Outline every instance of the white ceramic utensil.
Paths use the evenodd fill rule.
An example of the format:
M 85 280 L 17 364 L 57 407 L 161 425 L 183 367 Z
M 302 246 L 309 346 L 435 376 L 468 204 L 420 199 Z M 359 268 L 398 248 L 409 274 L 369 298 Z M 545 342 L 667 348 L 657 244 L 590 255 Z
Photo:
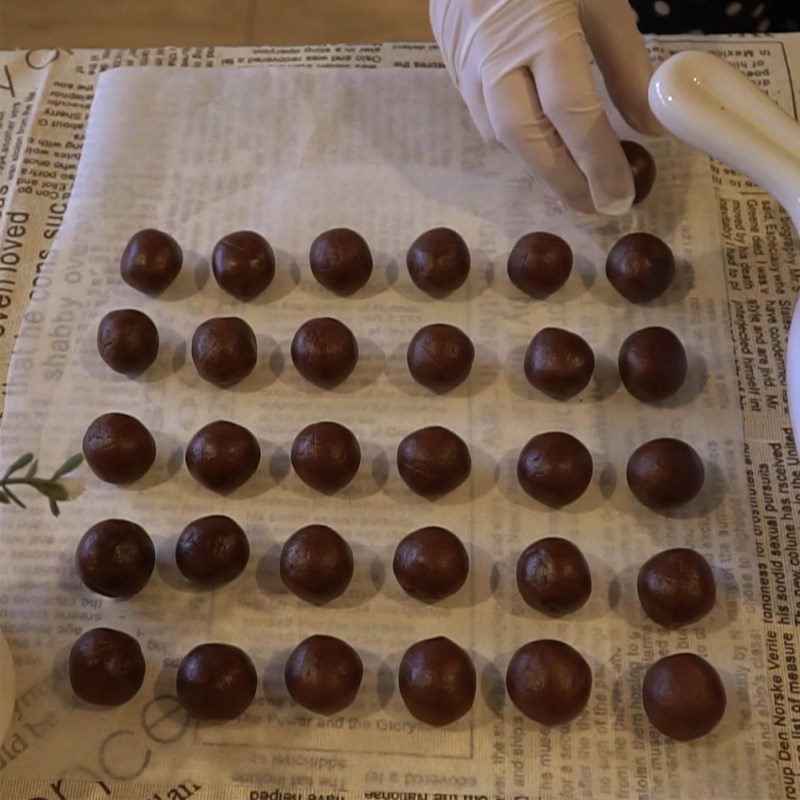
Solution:
M 800 231 L 800 126 L 742 73 L 720 58 L 707 52 L 686 51 L 671 56 L 657 68 L 650 82 L 649 99 L 653 112 L 665 127 L 679 138 L 736 169 L 777 198 Z M 786 363 L 789 412 L 796 439 L 800 428 L 800 315 L 796 306 L 788 340 Z

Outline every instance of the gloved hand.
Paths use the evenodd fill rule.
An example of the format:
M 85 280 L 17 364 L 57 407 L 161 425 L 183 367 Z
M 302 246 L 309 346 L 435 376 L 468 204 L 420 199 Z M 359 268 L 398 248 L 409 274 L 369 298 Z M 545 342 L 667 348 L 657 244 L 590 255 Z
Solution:
M 581 211 L 619 214 L 629 210 L 634 194 L 632 173 L 595 90 L 590 69 L 590 50 L 599 66 L 610 97 L 626 121 L 639 132 L 658 135 L 664 132 L 648 107 L 647 92 L 651 70 L 646 51 L 627 0 L 430 0 L 431 23 L 449 73 L 466 103 L 480 134 L 488 141 L 497 141 L 521 160 L 527 171 L 566 204 Z

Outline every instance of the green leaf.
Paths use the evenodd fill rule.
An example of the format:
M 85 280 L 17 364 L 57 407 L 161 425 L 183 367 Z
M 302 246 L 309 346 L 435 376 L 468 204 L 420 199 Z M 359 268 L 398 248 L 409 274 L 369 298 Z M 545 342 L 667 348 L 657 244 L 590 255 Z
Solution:
M 34 459 L 30 466 L 25 475 L 26 478 L 30 478 L 35 476 L 38 468 L 38 459 Z
M 25 453 L 12 463 L 8 468 L 4 476 L 4 480 L 10 476 L 10 475 L 26 466 L 35 459 L 33 453 Z
M 8 485 L 3 487 L 8 498 L 21 508 L 27 508 L 25 504 L 8 488 Z
M 60 515 L 60 510 L 55 500 L 51 499 L 49 501 L 49 507 L 52 514 L 57 517 Z
M 63 465 L 56 470 L 50 480 L 55 480 L 78 468 L 82 463 L 84 459 L 83 455 L 81 453 L 77 453 L 66 460 Z
M 9 504 L 10 502 L 9 498 L 8 497 L 5 493 L 1 492 L 0 493 L 0 503 L 5 504 Z
M 53 500 L 60 501 L 65 501 L 69 500 L 69 495 L 65 487 L 59 483 L 38 478 L 31 478 L 27 483 L 42 494 Z

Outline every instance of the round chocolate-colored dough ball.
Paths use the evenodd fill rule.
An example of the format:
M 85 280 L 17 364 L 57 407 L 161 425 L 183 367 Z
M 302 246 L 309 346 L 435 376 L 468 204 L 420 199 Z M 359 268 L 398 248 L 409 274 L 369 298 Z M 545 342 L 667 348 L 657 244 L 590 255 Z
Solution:
M 559 236 L 545 232 L 535 232 L 524 235 L 516 242 L 509 256 L 507 266 L 509 278 L 516 287 L 529 296 L 539 299 L 549 296 L 564 285 L 570 275 L 573 263 L 573 254 L 569 245 Z
M 359 355 L 359 351 L 356 339 L 348 327 L 335 318 L 315 318 L 307 321 L 296 331 L 291 344 L 291 357 L 296 369 L 308 381 L 326 389 L 333 388 L 343 382 L 355 369 Z
M 412 244 L 407 255 L 407 269 L 412 280 L 418 288 L 425 292 L 436 295 L 448 294 L 461 286 L 467 279 L 471 264 L 470 252 L 462 237 L 456 231 L 443 227 L 429 230 L 419 236 Z
M 365 285 L 371 276 L 373 265 L 372 255 L 367 243 L 359 233 L 347 228 L 334 228 L 324 232 L 315 239 L 310 248 L 310 264 L 313 275 L 322 286 L 339 295 L 350 295 Z
M 624 297 L 634 303 L 643 303 L 651 301 L 663 294 L 673 281 L 675 273 L 675 261 L 672 251 L 662 240 L 655 236 L 644 232 L 635 232 L 623 236 L 613 247 L 608 255 L 606 263 L 606 275 L 613 287 Z
M 314 635 L 305 639 L 290 654 L 285 665 L 284 676 L 288 692 L 294 701 L 303 707 L 319 714 L 328 715 L 336 714 L 351 704 L 357 695 L 363 676 L 363 664 L 356 651 L 341 639 L 325 635 Z
M 220 586 L 233 580 L 240 575 L 247 565 L 250 554 L 249 542 L 243 529 L 232 519 L 223 515 L 212 515 L 196 519 L 185 527 L 177 540 L 175 552 L 176 563 L 182 575 L 195 584 L 207 587 Z
M 233 422 L 220 420 L 210 423 L 199 430 L 191 439 L 186 449 L 185 460 L 188 469 L 193 478 L 208 489 L 220 493 L 229 493 L 241 486 L 256 472 L 261 458 L 260 446 L 254 435 L 244 427 Z
M 696 622 L 713 610 L 716 598 L 716 587 L 712 569 L 704 557 L 690 548 L 674 548 L 656 554 L 643 564 L 638 574 L 637 587 L 640 602 L 647 615 L 656 622 L 667 627 L 678 627 Z
M 198 326 L 192 338 L 191 348 L 192 358 L 198 373 L 203 379 L 221 388 L 229 387 L 240 382 L 252 372 L 257 362 L 257 340 L 251 327 L 242 319 L 235 317 L 222 317 L 207 320 Z
M 426 498 L 434 498 L 453 491 L 469 477 L 471 470 L 471 459 L 468 447 L 460 437 L 442 426 L 431 426 L 417 430 L 405 437 L 400 443 L 397 450 L 397 466 L 402 479 L 412 491 Z
M 649 441 L 636 449 L 629 459 L 627 467 L 627 482 L 632 492 L 641 503 L 654 510 L 664 510 L 676 508 L 689 502 L 701 491 L 705 476 L 705 472 L 702 460 L 693 448 L 684 442 L 673 438 L 662 438 Z
M 721 720 L 725 712 L 727 701 L 725 689 L 717 671 L 704 659 L 692 653 L 681 653 L 661 658 L 648 669 L 643 682 L 642 696 L 644 709 L 651 724 L 663 734 L 675 740 L 686 741 L 702 737 L 711 731 Z
M 632 170 L 635 190 L 634 205 L 642 202 L 649 194 L 655 182 L 657 171 L 655 161 L 651 153 L 639 143 L 624 139 L 620 144 Z
M 465 584 L 469 571 L 469 557 L 466 549 L 459 538 L 448 530 L 434 525 L 416 530 L 402 539 L 395 550 L 393 561 L 393 571 L 398 582 L 408 595 L 425 602 L 434 603 L 456 593 Z
M 507 692 L 514 705 L 526 716 L 543 725 L 550 726 L 565 724 L 579 716 L 586 706 L 590 696 L 593 682 L 591 669 L 580 653 L 568 644 L 555 640 L 538 640 L 527 643 L 516 651 L 509 664 L 506 677 Z
M 331 494 L 340 490 L 350 483 L 357 473 L 360 466 L 361 456 L 360 446 L 356 438 L 349 429 L 335 422 L 324 421 L 309 425 L 298 433 L 291 448 L 291 462 L 299 478 L 310 487 L 325 494 Z
M 576 438 L 564 432 L 549 432 L 536 435 L 530 439 L 520 453 L 517 465 L 517 477 L 522 488 L 531 497 L 553 508 L 561 507 L 578 499 L 588 488 L 593 472 L 593 461 L 588 449 Z
M 141 687 L 144 679 L 146 664 L 140 645 L 135 638 L 121 631 L 103 627 L 98 627 L 85 632 L 76 641 L 71 648 L 68 667 L 71 686 L 76 695 L 84 701 L 100 706 L 118 706 L 133 698 Z
M 622 344 L 618 359 L 618 368 L 622 382 L 631 395 L 644 402 L 655 402 L 667 399 L 678 391 L 684 383 L 687 372 L 687 359 L 685 349 L 676 335 L 664 327 L 652 326 L 634 332 Z
M 102 480 L 113 484 L 122 485 L 132 483 L 145 475 L 154 463 L 156 455 L 156 445 L 153 437 L 144 425 L 135 418 L 126 414 L 113 412 L 99 416 L 89 426 L 83 438 L 82 449 L 87 463 L 95 475 Z
M 577 334 L 558 328 L 549 327 L 541 330 L 533 338 L 526 352 L 524 362 L 524 372 L 529 382 L 536 388 L 555 399 L 566 400 L 581 392 L 589 383 L 595 368 L 595 356 L 590 346 Z
M 212 255 L 212 265 L 213 273 L 218 284 L 223 290 L 242 301 L 248 301 L 256 297 L 268 287 L 274 278 L 276 265 L 273 249 L 267 240 L 256 232 L 245 230 L 241 230 L 226 235 L 216 243 Z
M 416 642 L 403 655 L 399 668 L 398 683 L 401 696 L 410 713 L 417 719 L 431 726 L 441 726 L 449 724 L 464 716 L 472 707 L 476 691 L 476 672 L 472 661 L 467 653 L 459 646 L 446 637 L 441 636 Z
M 469 375 L 475 356 L 474 347 L 468 336 L 455 326 L 440 323 L 424 326 L 413 336 L 407 351 L 407 365 L 412 377 L 419 383 L 435 392 L 446 392 L 463 382 Z
M 354 569 L 353 553 L 346 541 L 334 530 L 324 525 L 309 525 L 297 531 L 284 543 L 280 557 L 280 575 L 285 586 L 296 595 L 310 603 L 325 604 L 344 593 L 352 578 Z
M 81 580 L 90 590 L 107 597 L 124 598 L 134 595 L 143 589 L 152 574 L 155 564 L 155 549 L 151 538 L 141 526 L 128 520 L 120 519 L 106 519 L 90 527 L 82 537 L 76 549 L 75 561 L 78 574 Z
M 542 613 L 556 617 L 576 611 L 586 603 L 591 593 L 592 583 L 590 568 L 584 556 L 577 546 L 563 538 L 549 537 L 539 540 L 528 546 L 519 557 L 516 568 L 516 580 L 520 593 L 527 604 Z
M 96 338 L 98 351 L 102 359 L 112 370 L 125 375 L 137 375 L 143 372 L 155 362 L 159 349 L 159 336 L 157 328 L 150 318 L 140 311 L 132 309 L 119 309 L 110 312 L 103 317 L 99 324 Z
M 183 260 L 183 253 L 177 242 L 170 235 L 155 229 L 143 229 L 134 234 L 128 242 L 123 251 L 120 262 L 120 269 L 123 280 L 132 287 L 148 295 L 159 295 L 175 280 L 181 269 Z
M 246 711 L 255 697 L 257 686 L 257 674 L 253 662 L 244 651 L 232 645 L 220 643 L 206 643 L 195 647 L 181 660 L 176 679 L 176 692 L 179 701 L 192 719 L 207 721 L 224 721 L 236 719 Z

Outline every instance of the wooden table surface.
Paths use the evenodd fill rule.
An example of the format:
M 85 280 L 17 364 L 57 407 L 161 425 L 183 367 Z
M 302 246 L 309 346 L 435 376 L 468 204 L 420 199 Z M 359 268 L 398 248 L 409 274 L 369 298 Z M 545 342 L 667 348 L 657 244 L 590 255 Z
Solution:
M 432 41 L 426 0 L 0 0 L 0 49 L 140 47 L 144 46 L 237 45 L 279 44 L 356 43 L 379 41 Z

